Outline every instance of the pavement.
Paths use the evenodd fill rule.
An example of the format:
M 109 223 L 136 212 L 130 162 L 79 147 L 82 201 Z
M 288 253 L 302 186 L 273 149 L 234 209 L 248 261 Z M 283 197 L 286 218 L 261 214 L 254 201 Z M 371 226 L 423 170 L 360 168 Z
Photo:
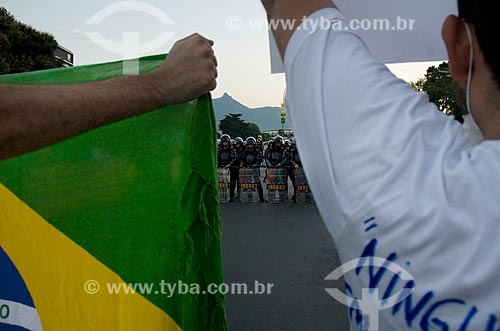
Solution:
M 279 204 L 268 204 L 264 203 L 248 204 L 236 202 L 221 205 L 223 222 L 223 239 L 222 244 L 225 279 L 225 283 L 246 283 L 252 289 L 256 280 L 262 283 L 272 283 L 271 294 L 257 295 L 226 295 L 228 331 L 301 330 L 324 330 L 349 331 L 347 308 L 327 294 L 324 288 L 338 288 L 343 290 L 343 281 L 324 281 L 325 277 L 340 265 L 334 244 L 322 221 L 315 205 L 300 205 L 290 202 Z

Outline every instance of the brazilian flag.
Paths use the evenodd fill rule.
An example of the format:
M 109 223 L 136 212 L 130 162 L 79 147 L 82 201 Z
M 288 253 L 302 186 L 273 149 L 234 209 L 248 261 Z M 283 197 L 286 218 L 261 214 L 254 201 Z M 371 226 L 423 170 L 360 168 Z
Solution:
M 14 159 L 0 162 L 0 331 L 40 330 L 55 331 L 126 330 L 226 330 L 224 296 L 208 290 L 210 284 L 221 284 L 223 280 L 221 257 L 221 222 L 216 179 L 216 124 L 210 96 L 181 105 L 167 107 L 94 130 L 58 144 Z M 65 84 L 97 81 L 121 76 L 126 62 L 119 62 L 6 76 L 0 77 L 0 83 L 19 84 Z M 140 71 L 145 74 L 163 63 L 165 56 L 140 58 Z

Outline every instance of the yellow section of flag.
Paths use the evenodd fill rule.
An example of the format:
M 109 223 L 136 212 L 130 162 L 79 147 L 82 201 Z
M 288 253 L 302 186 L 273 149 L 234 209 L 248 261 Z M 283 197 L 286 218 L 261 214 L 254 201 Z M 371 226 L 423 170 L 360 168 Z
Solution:
M 18 269 L 26 284 L 34 301 L 43 329 L 48 331 L 65 330 L 77 331 L 106 330 L 151 330 L 180 331 L 180 327 L 164 312 L 137 293 L 110 293 L 108 284 L 124 284 L 123 280 L 111 270 L 47 222 L 0 183 L 0 244 Z

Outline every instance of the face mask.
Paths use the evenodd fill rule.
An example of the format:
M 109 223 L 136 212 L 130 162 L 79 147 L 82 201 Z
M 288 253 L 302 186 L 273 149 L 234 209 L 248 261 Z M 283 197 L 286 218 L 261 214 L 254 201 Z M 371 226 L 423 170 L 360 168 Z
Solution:
M 484 139 L 484 137 L 479 127 L 475 121 L 471 113 L 470 115 L 465 116 L 463 127 L 468 133 L 471 141 L 476 145 L 481 143 Z
M 470 97 L 471 91 L 472 74 L 474 57 L 474 53 L 472 35 L 470 28 L 468 24 L 464 22 L 465 27 L 470 46 L 469 69 L 467 81 L 466 94 L 466 103 L 467 109 L 469 114 L 465 118 L 463 127 L 469 134 L 471 140 L 475 145 L 480 143 L 485 139 L 479 127 L 475 121 L 473 116 Z

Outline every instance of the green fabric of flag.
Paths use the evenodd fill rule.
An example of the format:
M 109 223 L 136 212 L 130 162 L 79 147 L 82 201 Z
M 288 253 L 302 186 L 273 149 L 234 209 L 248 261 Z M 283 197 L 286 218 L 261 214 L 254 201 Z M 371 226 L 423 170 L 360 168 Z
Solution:
M 221 224 L 216 175 L 216 124 L 210 96 L 205 96 L 191 102 L 161 109 L 99 128 L 50 147 L 13 159 L 0 162 L 0 183 L 53 227 L 117 275 L 127 284 L 150 283 L 156 285 L 153 293 L 140 294 L 148 301 L 165 313 L 183 330 L 226 330 L 224 295 L 218 294 L 207 294 L 208 284 L 221 284 L 223 280 L 221 256 Z M 0 77 L 0 83 L 19 84 L 65 84 L 91 82 L 122 76 L 124 62 L 118 62 L 5 76 Z M 40 244 L 38 250 L 23 241 L 23 233 L 7 234 L 16 220 L 0 214 L 0 245 L 11 258 L 14 265 L 22 265 L 22 254 L 38 259 L 47 259 L 47 265 L 53 260 Z M 55 296 L 34 287 L 20 269 L 28 270 L 17 266 L 33 298 L 44 330 L 62 330 L 55 316 L 42 316 L 40 306 L 54 300 L 62 300 L 82 311 L 100 308 L 79 306 L 73 299 L 82 293 L 82 287 Z M 160 283 L 179 284 L 189 284 L 191 292 L 196 292 L 198 283 L 200 293 L 176 294 L 170 297 L 161 292 Z M 140 58 L 140 73 L 150 72 L 164 61 L 165 55 Z M 81 319 L 82 329 L 100 330 L 99 322 Z M 128 330 L 123 316 L 109 316 L 117 321 L 115 330 Z M 69 278 L 76 270 L 67 270 L 64 265 L 51 266 L 54 273 L 66 273 Z M 19 248 L 12 242 L 9 236 L 19 235 Z M 44 240 L 44 233 L 40 233 L 40 242 Z M 0 208 L 11 208 L 4 203 Z M 157 330 L 169 329 L 164 326 Z

